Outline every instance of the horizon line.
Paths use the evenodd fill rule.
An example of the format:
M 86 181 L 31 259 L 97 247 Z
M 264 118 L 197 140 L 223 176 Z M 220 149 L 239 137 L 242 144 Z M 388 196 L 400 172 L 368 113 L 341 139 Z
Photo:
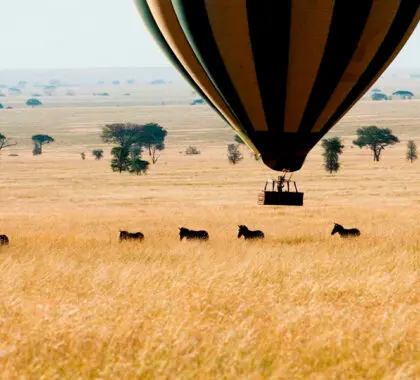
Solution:
M 49 67 L 32 67 L 10 68 L 1 68 L 0 66 L 0 71 L 12 71 L 37 70 L 41 71 L 52 70 L 86 70 L 109 69 L 146 69 L 167 68 L 171 68 L 177 70 L 171 65 L 158 65 L 154 66 L 88 66 L 66 67 L 55 67 L 57 68 Z

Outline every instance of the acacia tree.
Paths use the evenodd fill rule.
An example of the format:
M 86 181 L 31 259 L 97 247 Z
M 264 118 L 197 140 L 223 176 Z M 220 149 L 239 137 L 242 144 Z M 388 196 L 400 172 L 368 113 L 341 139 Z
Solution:
M 149 162 L 141 159 L 142 149 L 142 147 L 138 144 L 134 144 L 130 147 L 129 152 L 129 166 L 128 170 L 130 173 L 134 173 L 138 175 L 145 174 L 147 171 L 149 167 Z
M 27 100 L 26 105 L 34 107 L 42 105 L 42 102 L 39 100 L 35 98 L 31 98 Z
M 136 156 L 141 156 L 143 151 L 141 146 L 138 144 L 132 144 L 129 148 L 129 153 L 131 158 L 138 157 Z
M 42 134 L 32 135 L 32 140 L 34 144 L 33 153 L 33 155 L 38 155 L 42 154 L 42 148 L 44 144 L 48 144 L 54 142 L 55 140 L 51 136 Z
M 116 144 L 127 147 L 137 143 L 139 146 L 147 148 L 149 154 L 153 159 L 155 163 L 158 158 L 157 152 L 162 150 L 166 147 L 164 143 L 167 135 L 167 131 L 163 127 L 156 123 L 148 123 L 143 125 L 130 123 L 115 123 L 115 124 L 104 125 L 101 136 L 104 142 Z
M 128 171 L 130 166 L 129 153 L 128 149 L 125 148 L 120 146 L 112 147 L 111 154 L 113 157 L 111 161 L 111 167 L 113 171 L 117 171 L 121 174 L 124 171 Z
M 415 142 L 413 140 L 409 140 L 407 144 L 407 152 L 406 156 L 407 160 L 411 162 L 412 163 L 416 160 L 418 159 L 417 151 L 417 147 Z
M 387 128 L 379 128 L 376 126 L 368 126 L 357 129 L 357 139 L 353 141 L 353 144 L 361 148 L 366 147 L 372 150 L 373 154 L 373 161 L 379 162 L 382 151 L 388 146 L 393 145 L 399 142 L 399 138 L 392 134 L 391 129 Z
M 159 152 L 165 149 L 165 139 L 167 135 L 167 131 L 157 123 L 148 123 L 143 126 L 142 136 L 139 142 L 141 146 L 145 146 L 147 148 L 153 164 L 156 163 L 160 156 Z
M 234 140 L 237 144 L 242 145 L 246 145 L 244 140 L 238 135 L 237 134 L 234 136 Z M 250 150 L 250 154 L 252 158 L 253 158 L 257 161 L 259 161 L 261 157 L 259 153 L 256 153 L 252 150 Z
M 115 123 L 103 126 L 101 137 L 104 142 L 109 143 L 116 144 L 120 146 L 128 147 L 135 143 L 138 139 L 141 131 L 141 125 L 129 123 Z
M 243 156 L 239 149 L 239 144 L 228 144 L 227 150 L 228 148 L 228 154 L 227 152 L 228 159 L 231 164 L 236 164 L 242 160 L 243 158 Z
M 164 141 L 167 134 L 166 130 L 157 124 L 153 123 L 143 125 L 128 123 L 118 123 L 114 124 L 106 125 L 103 129 L 101 137 L 104 142 L 116 144 L 119 145 L 112 149 L 111 153 L 114 157 L 111 162 L 111 166 L 114 171 L 128 171 L 132 173 L 140 174 L 145 173 L 148 169 L 149 163 L 141 159 L 142 147 L 147 148 L 154 164 L 158 160 L 159 156 L 157 152 L 164 149 Z
M 11 146 L 17 145 L 17 143 L 13 141 L 12 141 L 2 134 L 0 132 L 0 153 L 1 151 L 1 150 Z
M 116 123 L 103 126 L 101 137 L 104 142 L 109 143 L 117 144 L 117 146 L 112 148 L 111 153 L 112 157 L 111 164 L 111 169 L 114 171 L 118 171 L 120 174 L 124 171 L 130 171 L 130 148 L 136 141 L 140 133 L 140 126 L 135 124 L 127 123 Z
M 322 146 L 324 149 L 323 158 L 324 156 L 324 165 L 326 170 L 331 174 L 338 171 L 340 167 L 339 159 L 339 155 L 343 153 L 343 149 L 344 147 L 340 138 L 338 137 L 333 137 L 331 138 L 327 138 L 322 140 Z

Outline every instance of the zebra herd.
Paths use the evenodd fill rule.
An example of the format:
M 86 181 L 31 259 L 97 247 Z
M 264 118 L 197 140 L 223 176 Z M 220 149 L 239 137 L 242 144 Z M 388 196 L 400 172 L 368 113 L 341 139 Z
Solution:
M 179 227 L 179 237 L 181 242 L 184 238 L 187 240 L 196 240 L 205 241 L 209 239 L 209 233 L 204 230 L 192 230 L 185 227 Z M 248 227 L 244 225 L 239 225 L 238 239 L 239 238 L 244 235 L 244 239 L 260 239 L 264 238 L 264 233 L 259 230 L 253 231 L 248 229 Z M 131 233 L 127 231 L 120 230 L 119 238 L 120 242 L 126 240 L 140 240 L 140 241 L 144 239 L 144 235 L 140 232 Z
M 204 230 L 192 230 L 185 227 L 179 227 L 179 237 L 181 242 L 184 238 L 187 240 L 192 240 L 207 241 L 209 238 L 209 233 Z M 243 236 L 245 240 L 250 240 L 263 239 L 265 236 L 261 230 L 251 230 L 245 225 L 238 225 L 239 230 L 237 237 L 240 238 Z M 335 223 L 331 235 L 337 233 L 343 238 L 355 237 L 360 236 L 361 232 L 357 228 L 345 229 L 342 225 Z M 120 230 L 119 239 L 120 242 L 130 240 L 142 241 L 144 238 L 144 234 L 140 232 L 136 232 L 132 233 L 124 230 Z M 5 246 L 9 244 L 9 238 L 5 235 L 0 235 L 0 246 Z
M 185 238 L 187 240 L 198 240 L 205 241 L 209 239 L 209 233 L 204 230 L 192 230 L 185 227 L 180 227 L 179 232 L 180 242 Z M 260 230 L 251 230 L 245 225 L 238 225 L 239 230 L 237 237 L 240 238 L 243 236 L 245 240 L 251 240 L 262 239 L 265 237 L 264 233 Z M 360 232 L 357 228 L 346 229 L 341 225 L 335 223 L 331 235 L 338 233 L 342 238 L 355 237 L 360 236 Z M 132 233 L 125 231 L 120 231 L 120 241 L 127 240 L 144 240 L 144 235 L 140 232 Z

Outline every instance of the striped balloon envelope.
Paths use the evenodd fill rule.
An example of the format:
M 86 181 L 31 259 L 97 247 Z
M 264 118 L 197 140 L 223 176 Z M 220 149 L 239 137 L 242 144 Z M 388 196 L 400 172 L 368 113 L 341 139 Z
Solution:
M 172 63 L 195 89 L 256 153 L 260 153 L 265 164 L 273 169 L 295 171 L 301 168 L 308 153 L 316 144 L 351 108 L 387 68 L 407 41 L 420 19 L 420 0 L 135 0 L 140 14 L 154 37 Z

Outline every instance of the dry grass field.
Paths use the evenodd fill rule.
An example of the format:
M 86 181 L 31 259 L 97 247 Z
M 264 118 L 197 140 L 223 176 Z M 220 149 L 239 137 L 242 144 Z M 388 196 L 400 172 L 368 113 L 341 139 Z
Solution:
M 64 107 L 8 110 L 0 113 L 0 132 L 17 140 L 20 145 L 3 151 L 0 158 L 0 232 L 10 236 L 10 247 L 0 247 L 0 379 L 157 379 L 175 378 L 276 379 L 412 379 L 420 377 L 420 161 L 410 164 L 405 159 L 406 139 L 413 138 L 420 144 L 420 100 L 381 103 L 361 102 L 330 134 L 343 137 L 346 145 L 339 174 L 331 176 L 323 170 L 320 148 L 314 148 L 302 170 L 294 176 L 306 198 L 303 208 L 257 206 L 256 199 L 266 180 L 276 175 L 244 151 L 245 160 L 233 167 L 226 160 L 226 146 L 234 135 L 207 107 L 167 106 Z M 169 130 L 167 148 L 146 176 L 119 175 L 109 170 L 109 147 L 100 142 L 99 133 L 102 124 L 121 121 L 140 122 L 157 121 Z M 373 163 L 369 152 L 350 145 L 357 127 L 373 124 L 392 128 L 403 142 L 385 151 L 381 163 Z M 211 239 L 206 243 L 179 242 L 179 226 L 208 229 Z M 45 132 L 56 138 L 56 143 L 46 146 L 43 156 L 32 157 L 30 135 Z M 253 229 L 262 229 L 266 235 L 264 242 L 247 242 L 237 239 L 237 224 L 246 224 Z M 361 229 L 361 238 L 349 241 L 330 235 L 334 222 Z M 144 243 L 118 243 L 118 229 L 144 232 Z M 106 153 L 103 161 L 94 161 L 90 150 L 102 146 Z M 202 151 L 200 156 L 186 156 L 182 152 L 191 143 Z M 87 152 L 87 161 L 81 161 L 80 152 Z

